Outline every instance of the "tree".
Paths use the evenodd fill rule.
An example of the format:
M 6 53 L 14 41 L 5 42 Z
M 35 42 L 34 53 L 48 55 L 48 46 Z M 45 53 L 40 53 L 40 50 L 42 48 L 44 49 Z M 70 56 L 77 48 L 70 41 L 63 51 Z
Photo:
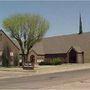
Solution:
M 8 46 L 4 47 L 4 48 L 2 56 L 2 66 L 5 67 L 9 67 L 10 65 L 10 59 L 11 61 L 10 54 L 10 50 L 9 46 Z
M 46 20 L 42 17 L 40 15 L 36 15 L 24 14 L 23 15 L 19 14 L 17 15 L 6 18 L 3 22 L 3 25 L 5 29 L 6 30 L 10 33 L 11 37 L 12 37 L 17 40 L 17 41 L 19 44 L 22 54 L 22 58 L 23 62 L 27 61 L 28 53 L 29 55 L 29 50 L 32 48 L 35 43 L 41 40 L 45 33 L 48 29 L 49 28 L 49 24 L 47 20 Z

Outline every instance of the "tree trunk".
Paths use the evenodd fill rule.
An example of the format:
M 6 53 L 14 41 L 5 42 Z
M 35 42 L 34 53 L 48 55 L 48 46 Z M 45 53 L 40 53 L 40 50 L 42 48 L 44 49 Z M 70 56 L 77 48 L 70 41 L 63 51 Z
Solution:
M 23 55 L 22 53 L 22 67 L 24 67 L 24 63 L 26 62 L 25 57 L 24 53 Z
M 25 62 L 28 62 L 28 55 L 24 54 L 22 54 L 22 67 L 23 67 Z

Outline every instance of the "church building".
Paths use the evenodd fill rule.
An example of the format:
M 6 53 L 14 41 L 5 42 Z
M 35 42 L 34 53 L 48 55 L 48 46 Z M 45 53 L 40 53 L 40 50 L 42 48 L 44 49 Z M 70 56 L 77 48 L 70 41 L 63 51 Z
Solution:
M 29 57 L 29 61 L 32 56 L 35 58 L 35 62 L 38 63 L 42 61 L 49 60 L 54 58 L 58 58 L 63 59 L 63 62 L 66 63 L 90 63 L 90 32 L 83 32 L 82 27 L 82 23 L 81 16 L 80 14 L 79 27 L 79 33 L 75 34 L 67 35 L 60 36 L 56 36 L 52 37 L 44 38 L 39 42 L 34 45 L 30 51 Z

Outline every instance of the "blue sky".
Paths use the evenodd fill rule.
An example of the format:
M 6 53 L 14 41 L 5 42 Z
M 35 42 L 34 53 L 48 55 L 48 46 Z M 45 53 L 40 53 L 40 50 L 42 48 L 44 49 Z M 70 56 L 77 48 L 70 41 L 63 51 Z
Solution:
M 83 29 L 84 32 L 90 32 L 90 3 L 89 1 L 85 2 L 87 1 L 75 1 L 77 2 L 73 1 L 0 1 L 0 28 L 2 28 L 2 25 L 3 19 L 7 18 L 8 16 L 20 13 L 22 14 L 23 13 L 39 14 L 48 20 L 50 24 L 50 27 L 48 31 L 45 36 L 46 37 L 54 36 L 59 35 L 70 34 L 74 33 L 78 33 L 79 29 L 79 13 L 81 12 L 82 17 Z

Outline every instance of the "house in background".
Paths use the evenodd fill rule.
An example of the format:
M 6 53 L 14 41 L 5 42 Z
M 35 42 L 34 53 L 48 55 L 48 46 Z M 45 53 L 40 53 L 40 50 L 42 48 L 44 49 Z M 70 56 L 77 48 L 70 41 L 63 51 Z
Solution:
M 19 55 L 19 49 L 17 45 L 5 34 L 3 30 L 0 30 L 0 65 L 2 65 L 2 56 L 4 48 L 8 46 L 10 50 L 10 55 L 11 59 L 10 64 L 13 65 L 14 64 L 14 60 L 13 59 L 15 55 Z
M 42 61 L 45 61 L 50 60 L 54 58 L 58 58 L 63 59 L 63 62 L 68 63 L 90 63 L 90 32 L 83 33 L 82 29 L 82 25 L 81 16 L 80 14 L 79 31 L 79 33 L 75 34 L 68 35 L 58 36 L 50 37 L 42 39 L 42 40 L 35 45 L 34 45 L 30 51 L 29 57 L 28 57 L 30 61 L 30 59 L 32 55 L 35 59 L 37 64 L 38 63 Z

